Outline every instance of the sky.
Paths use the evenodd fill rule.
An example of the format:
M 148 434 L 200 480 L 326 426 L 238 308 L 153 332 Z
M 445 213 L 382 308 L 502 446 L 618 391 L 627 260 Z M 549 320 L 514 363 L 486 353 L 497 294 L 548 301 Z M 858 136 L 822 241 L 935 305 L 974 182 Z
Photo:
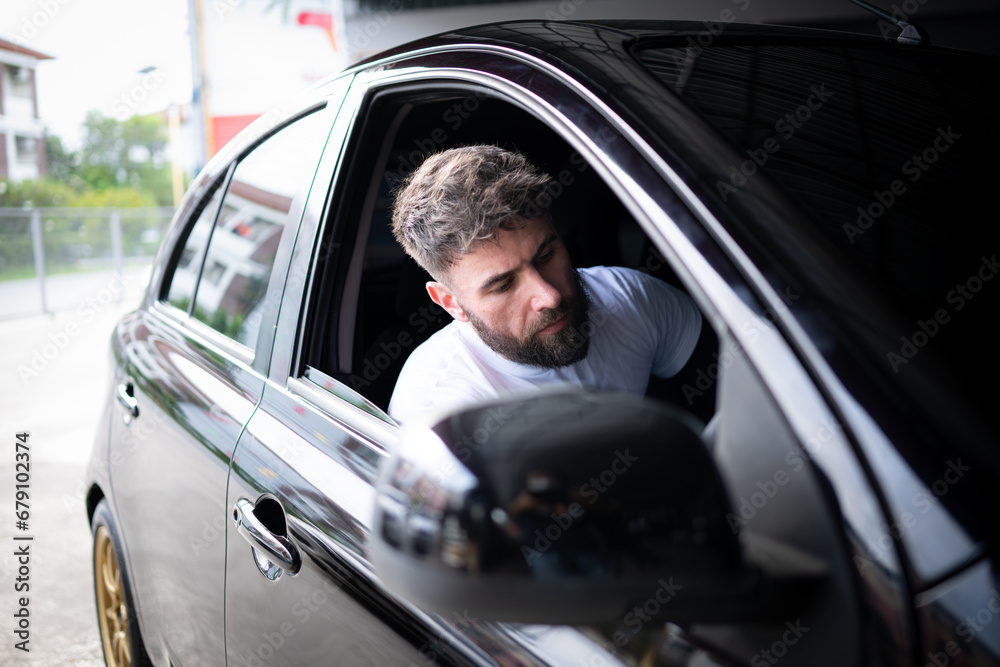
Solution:
M 3 0 L 0 12 L 0 33 L 5 38 L 55 57 L 40 63 L 37 74 L 40 115 L 52 134 L 58 135 L 69 148 L 77 148 L 80 138 L 80 126 L 87 111 L 93 109 L 122 120 L 133 113 L 146 113 L 166 109 L 172 102 L 182 104 L 191 100 L 191 73 L 186 0 Z M 147 73 L 140 72 L 152 67 L 157 69 Z

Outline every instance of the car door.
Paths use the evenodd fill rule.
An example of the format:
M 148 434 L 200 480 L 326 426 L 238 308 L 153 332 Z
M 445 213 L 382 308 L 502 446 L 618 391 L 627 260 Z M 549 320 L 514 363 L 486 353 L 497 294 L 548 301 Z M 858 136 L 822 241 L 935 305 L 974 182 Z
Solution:
M 699 302 L 722 343 L 711 368 L 723 415 L 716 440 L 717 459 L 736 503 L 766 489 L 782 487 L 752 521 L 756 534 L 786 543 L 825 562 L 833 582 L 820 600 L 797 616 L 763 620 L 753 627 L 722 625 L 689 628 L 697 661 L 750 663 L 800 622 L 810 633 L 793 647 L 800 665 L 821 657 L 850 663 L 862 651 L 861 598 L 868 593 L 852 579 L 850 552 L 844 548 L 840 513 L 824 471 L 830 471 L 838 498 L 855 495 L 845 511 L 850 528 L 870 532 L 881 511 L 842 433 L 823 428 L 834 417 L 734 265 L 713 244 L 691 210 L 699 205 L 682 199 L 683 184 L 668 185 L 674 173 L 633 133 L 565 80 L 500 56 L 478 52 L 461 54 L 462 70 L 447 68 L 455 57 L 433 53 L 359 76 L 345 106 L 359 115 L 339 117 L 334 135 L 346 137 L 356 123 L 358 140 L 344 156 L 327 155 L 317 179 L 338 184 L 330 196 L 310 198 L 286 287 L 276 333 L 268 384 L 236 451 L 226 503 L 232 514 L 227 531 L 227 652 L 232 664 L 313 664 L 329 657 L 355 664 L 471 660 L 487 651 L 511 664 L 562 661 L 613 665 L 620 650 L 638 661 L 657 638 L 651 624 L 635 623 L 645 608 L 602 630 L 485 623 L 456 608 L 444 618 L 428 616 L 382 589 L 366 558 L 375 498 L 372 487 L 378 466 L 399 436 L 395 425 L 357 391 L 367 395 L 416 341 L 405 328 L 377 337 L 373 326 L 390 307 L 393 282 L 366 281 L 365 270 L 401 252 L 385 239 L 368 243 L 384 230 L 385 195 L 397 157 L 402 168 L 412 149 L 463 141 L 478 142 L 506 131 L 521 132 L 511 119 L 527 113 L 573 148 L 563 185 L 597 173 L 601 188 L 614 193 Z M 582 237 L 615 243 L 636 231 L 574 223 Z M 423 118 L 406 135 L 393 138 L 410 110 L 429 100 L 446 106 L 425 106 Z M 802 448 L 819 434 L 823 436 L 823 471 L 806 462 Z M 405 308 L 395 316 L 418 330 L 431 327 L 433 314 Z M 489 97 L 506 104 L 489 122 L 473 113 Z M 800 456 L 795 476 L 773 477 L 790 457 Z M 898 614 L 897 590 L 890 586 L 883 604 Z M 673 630 L 662 641 L 687 642 Z M 514 134 L 527 145 L 539 137 Z M 874 578 L 865 585 L 875 589 L 885 582 Z M 601 218 L 586 210 L 580 219 Z M 894 567 L 894 551 L 883 562 Z
M 751 624 L 697 624 L 662 637 L 677 647 L 686 642 L 694 662 L 755 664 L 769 655 L 795 655 L 790 664 L 852 663 L 864 652 L 868 636 L 863 626 L 868 604 L 880 610 L 878 630 L 904 646 L 907 619 L 900 590 L 890 579 L 900 569 L 894 550 L 883 554 L 880 573 L 857 582 L 847 535 L 873 533 L 882 514 L 876 494 L 822 394 L 771 321 L 776 304 L 760 300 L 732 259 L 719 249 L 698 218 L 701 207 L 671 169 L 620 118 L 586 99 L 572 83 L 487 54 L 462 54 L 463 72 L 446 71 L 448 57 L 432 54 L 416 60 L 433 71 L 415 73 L 412 60 L 381 76 L 413 94 L 412 105 L 424 104 L 431 95 L 420 84 L 431 79 L 447 111 L 431 104 L 416 126 L 388 113 L 411 132 L 397 139 L 387 168 L 403 164 L 413 146 L 444 148 L 456 142 L 480 143 L 497 134 L 527 150 L 545 140 L 548 155 L 566 151 L 545 134 L 563 136 L 571 149 L 566 172 L 554 171 L 563 186 L 588 184 L 614 193 L 642 229 L 614 228 L 614 222 L 586 210 L 565 224 L 585 244 L 613 246 L 644 231 L 659 254 L 638 253 L 638 268 L 669 264 L 698 302 L 719 338 L 718 350 L 696 370 L 713 381 L 699 387 L 720 397 L 714 455 L 736 508 L 745 500 L 757 512 L 748 523 L 735 515 L 734 533 L 746 525 L 747 542 L 778 544 L 822 562 L 830 585 L 807 605 L 782 610 L 782 618 L 761 618 Z M 341 382 L 367 393 L 389 369 L 400 348 L 414 345 L 405 327 L 389 338 L 362 333 L 370 344 L 353 347 L 344 337 L 366 329 L 363 304 L 349 311 L 342 306 L 340 313 L 359 312 L 349 328 L 332 321 L 328 335 Z M 638 660 L 658 644 L 641 600 L 634 613 L 624 613 L 620 622 L 595 634 L 605 641 L 590 644 L 594 631 L 562 628 L 563 647 L 572 646 L 597 664 L 611 664 L 618 649 Z M 515 637 L 522 647 L 534 645 L 539 661 L 548 653 L 533 639 L 553 629 L 498 624 L 488 626 L 492 636 Z M 523 111 L 547 124 L 546 133 L 531 133 L 514 123 Z M 414 326 L 430 323 L 420 310 L 395 313 L 400 320 Z M 499 99 L 508 105 L 501 113 L 486 112 L 486 98 Z M 373 264 L 389 257 L 391 243 L 381 252 L 367 252 Z M 362 272 L 343 271 L 344 279 L 367 284 Z M 358 305 L 379 295 L 374 289 L 357 297 Z M 353 219 L 371 220 L 373 206 Z M 562 206 L 573 195 L 553 193 Z M 646 603 L 659 609 L 654 589 Z M 379 202 L 378 188 L 373 186 L 368 198 Z M 315 376 L 321 386 L 338 379 Z M 597 173 L 600 179 L 585 182 L 584 175 Z M 347 364 L 343 354 L 353 349 L 355 354 Z M 601 246 L 596 257 L 610 256 Z M 461 107 L 466 115 L 447 114 Z M 594 195 L 577 189 L 574 195 Z
M 136 605 L 149 654 L 158 663 L 180 665 L 218 665 L 224 660 L 225 492 L 231 455 L 261 395 L 282 281 L 271 282 L 274 271 L 283 276 L 309 181 L 330 127 L 321 104 L 217 169 L 168 258 L 163 282 L 153 282 L 149 306 L 122 322 L 115 350 L 120 359 L 117 391 L 124 410 L 114 424 L 110 440 L 111 482 L 133 577 Z
M 283 370 L 283 377 L 266 385 L 261 403 L 241 436 L 232 465 L 226 504 L 229 514 L 226 527 L 226 640 L 228 665 L 291 665 L 314 664 L 373 665 L 424 662 L 421 651 L 439 635 L 429 617 L 386 596 L 365 563 L 364 546 L 374 500 L 373 482 L 386 447 L 394 440 L 396 428 L 387 418 L 373 415 L 328 392 L 328 385 L 316 375 L 289 378 L 287 365 L 301 314 L 299 307 L 311 263 L 334 262 L 342 256 L 336 243 L 315 244 L 318 223 L 328 204 L 327 188 L 320 183 L 330 183 L 339 167 L 344 138 L 353 124 L 357 97 L 348 96 L 324 154 L 290 266 L 278 330 L 284 332 L 275 342 L 272 367 Z M 348 80 L 336 85 L 333 97 L 343 96 Z
M 356 389 L 388 399 L 382 386 L 419 339 L 441 324 L 427 303 L 401 315 L 406 326 L 368 347 L 367 343 L 390 318 L 396 286 L 381 270 L 403 255 L 385 227 L 386 195 L 392 184 L 390 148 L 410 96 L 473 106 L 499 91 L 469 88 L 464 76 L 438 70 L 401 77 L 362 73 L 348 95 L 320 167 L 290 265 L 273 348 L 269 378 L 259 406 L 242 435 L 233 460 L 228 491 L 226 614 L 226 643 L 229 665 L 366 664 L 556 664 L 564 660 L 619 664 L 612 643 L 596 641 L 571 627 L 521 626 L 482 622 L 462 608 L 441 616 L 427 614 L 383 589 L 367 558 L 378 468 L 399 437 L 398 426 Z M 430 110 L 430 121 L 443 117 L 439 105 Z M 336 185 L 328 196 L 318 184 L 329 181 Z M 436 141 L 445 131 L 432 128 L 425 133 Z M 415 274 L 397 276 L 401 280 L 422 284 Z M 408 146 L 423 135 L 398 138 Z M 355 358 L 363 339 L 367 350 Z M 340 156 L 341 136 L 348 147 Z

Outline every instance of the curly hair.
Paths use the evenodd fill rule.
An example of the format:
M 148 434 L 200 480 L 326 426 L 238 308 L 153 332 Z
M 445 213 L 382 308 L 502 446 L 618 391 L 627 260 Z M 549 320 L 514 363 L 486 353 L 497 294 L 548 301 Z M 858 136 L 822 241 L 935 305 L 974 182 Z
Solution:
M 458 256 L 472 251 L 476 245 L 493 237 L 499 228 L 516 229 L 546 212 L 539 204 L 552 179 L 533 165 L 522 154 L 487 145 L 477 145 L 450 149 L 431 155 L 396 189 L 393 209 L 392 226 L 394 236 L 408 254 L 435 278 L 445 275 Z

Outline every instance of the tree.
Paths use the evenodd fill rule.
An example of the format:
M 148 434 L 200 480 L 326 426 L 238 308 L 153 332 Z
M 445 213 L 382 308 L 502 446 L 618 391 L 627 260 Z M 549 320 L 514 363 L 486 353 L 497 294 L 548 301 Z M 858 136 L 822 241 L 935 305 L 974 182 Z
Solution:
M 165 121 L 158 116 L 134 116 L 124 121 L 105 116 L 98 111 L 92 110 L 87 113 L 84 123 L 84 136 L 81 148 L 78 172 L 87 185 L 96 190 L 115 188 L 133 188 L 153 198 L 156 204 L 166 206 L 173 205 L 170 168 L 166 156 L 169 135 Z
M 73 205 L 72 201 L 75 194 L 74 190 L 64 182 L 51 178 L 22 181 L 0 181 L 0 207 L 21 207 L 25 208 L 42 207 L 59 207 Z
M 77 189 L 83 186 L 82 181 L 76 172 L 78 168 L 79 157 L 77 153 L 66 150 L 59 136 L 46 133 L 44 137 L 46 168 L 46 177 L 52 180 L 70 184 Z

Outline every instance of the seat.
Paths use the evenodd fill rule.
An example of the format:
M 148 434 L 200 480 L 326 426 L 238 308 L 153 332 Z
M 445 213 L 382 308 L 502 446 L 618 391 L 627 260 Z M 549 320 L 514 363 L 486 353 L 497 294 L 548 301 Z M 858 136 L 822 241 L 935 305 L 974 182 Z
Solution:
M 437 331 L 451 321 L 451 317 L 431 300 L 425 288 L 425 283 L 433 278 L 408 256 L 404 256 L 399 267 L 392 321 L 367 346 L 355 366 L 356 374 L 362 379 L 360 393 L 382 409 L 386 410 L 399 374 L 410 353 Z

